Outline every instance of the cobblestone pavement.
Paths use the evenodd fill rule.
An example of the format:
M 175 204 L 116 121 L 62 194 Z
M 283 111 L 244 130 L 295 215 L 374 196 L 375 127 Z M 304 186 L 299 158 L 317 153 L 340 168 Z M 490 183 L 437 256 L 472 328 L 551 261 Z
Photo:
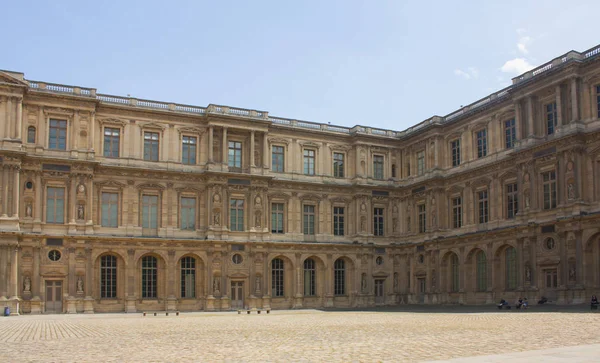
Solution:
M 434 360 L 496 354 L 600 343 L 600 313 L 568 312 L 547 312 L 543 313 L 510 311 L 481 313 L 455 312 L 427 312 L 339 311 L 297 310 L 293 311 L 273 311 L 269 314 L 205 313 L 186 313 L 143 317 L 139 314 L 47 315 L 0 318 L 0 362 L 126 361 L 131 362 L 185 361 L 276 362 L 300 361 L 305 362 L 323 361 L 330 362 L 388 362 Z

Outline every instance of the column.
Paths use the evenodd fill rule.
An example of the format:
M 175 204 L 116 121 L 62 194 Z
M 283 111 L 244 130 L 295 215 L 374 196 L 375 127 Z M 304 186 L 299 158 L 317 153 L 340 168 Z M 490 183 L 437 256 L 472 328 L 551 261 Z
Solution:
M 524 273 L 523 272 L 524 263 L 523 254 L 524 253 L 523 248 L 523 244 L 524 240 L 520 238 L 517 242 L 517 256 L 518 264 L 517 283 L 518 287 L 517 288 L 518 290 L 522 290 L 523 288 Z
M 214 161 L 213 156 L 213 133 L 214 129 L 213 126 L 210 126 L 209 128 L 208 139 L 208 162 L 211 163 Z
M 23 102 L 22 98 L 18 98 L 17 101 L 17 113 L 15 125 L 16 130 L 15 131 L 15 137 L 20 140 L 21 139 L 22 129 L 22 102 Z
M 34 297 L 39 297 L 39 292 L 43 289 L 40 285 L 40 246 L 35 246 L 33 250 L 33 271 L 31 291 L 32 291 Z
M 10 129 L 12 114 L 13 104 L 12 97 L 7 97 L 6 108 L 6 114 L 5 123 L 6 121 L 5 128 L 5 138 L 10 139 L 11 137 Z
M 12 249 L 11 267 L 10 284 L 10 290 L 9 294 L 12 294 L 11 300 L 18 298 L 18 285 L 17 281 L 18 271 L 18 245 L 13 245 L 13 246 L 8 247 Z
M 571 121 L 577 121 L 579 118 L 579 106 L 577 88 L 577 78 L 573 78 L 571 81 L 571 105 L 572 103 L 571 112 Z
M 76 296 L 76 284 L 77 280 L 75 264 L 76 264 L 75 257 L 75 247 L 69 247 L 67 250 L 69 254 L 68 273 L 68 291 L 68 296 Z
M 35 171 L 35 197 L 34 218 L 34 222 L 41 222 L 42 214 L 42 181 L 41 177 L 42 171 Z
M 8 246 L 0 245 L 0 297 L 7 296 L 8 294 L 8 285 L 7 287 L 8 279 L 7 273 L 8 259 L 8 255 L 9 251 Z
M 226 166 L 228 165 L 228 154 L 227 135 L 227 128 L 225 127 L 223 127 L 222 144 L 222 164 Z
M 576 286 L 583 286 L 584 282 L 583 275 L 583 261 L 582 238 L 582 232 L 583 231 L 579 230 L 574 232 L 575 236 L 576 252 Z
M 557 111 L 557 126 L 560 127 L 563 123 L 562 101 L 561 94 L 561 86 L 560 84 L 555 87 L 555 99 Z
M 253 167 L 255 166 L 255 160 L 254 156 L 255 152 L 255 132 L 256 131 L 252 130 L 250 136 L 250 166 Z
M 568 284 L 568 271 L 567 250 L 566 246 L 567 242 L 566 237 L 566 233 L 562 234 L 559 234 L 559 241 L 555 241 L 559 243 L 560 262 L 559 271 L 559 287 L 567 288 L 566 287 Z
M 91 247 L 86 247 L 85 250 L 87 262 L 86 265 L 86 275 L 84 288 L 85 290 L 85 294 L 86 298 L 91 296 L 93 295 L 92 270 L 93 263 L 92 258 L 92 252 L 93 252 Z
M 515 112 L 515 117 L 516 139 L 520 141 L 523 137 L 523 133 L 522 114 L 522 110 L 521 103 L 518 99 L 514 104 Z
M 95 140 L 96 123 L 95 120 L 95 111 L 92 111 L 90 116 L 91 116 L 89 128 L 90 130 L 88 137 L 89 142 L 88 143 L 90 151 L 94 152 L 95 148 L 95 144 L 94 146 Z M 129 152 L 128 150 L 128 155 L 126 156 L 129 156 Z
M 535 135 L 534 122 L 534 117 L 533 112 L 534 112 L 532 95 L 527 98 L 527 138 L 532 137 Z
M 87 224 L 93 224 L 93 197 L 94 193 L 93 188 L 93 179 L 92 175 L 88 175 L 87 197 L 87 212 L 86 216 Z
M 263 163 L 263 168 L 269 168 L 269 149 L 267 135 L 269 134 L 266 132 L 264 132 L 263 137 L 263 159 L 262 157 Z M 288 164 L 283 164 L 286 165 Z
M 75 223 L 76 215 L 76 202 L 75 204 L 76 198 L 76 178 L 73 174 L 73 176 L 71 176 L 71 180 L 68 200 L 69 206 L 68 210 L 69 212 L 69 219 L 70 223 Z
M 8 172 L 9 174 L 8 166 L 4 164 L 3 169 L 3 179 L 2 190 L 3 194 L 2 201 L 2 217 L 8 217 L 8 193 L 9 177 Z
M 14 183 L 12 187 L 13 189 L 12 212 L 14 218 L 18 218 L 19 217 L 20 195 L 20 167 L 16 165 L 15 165 L 13 169 L 14 177 Z

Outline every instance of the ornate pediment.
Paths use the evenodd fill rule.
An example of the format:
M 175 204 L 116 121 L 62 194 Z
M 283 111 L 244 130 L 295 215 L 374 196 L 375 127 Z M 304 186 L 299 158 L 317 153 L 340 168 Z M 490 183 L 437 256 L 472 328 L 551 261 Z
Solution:
M 301 141 L 299 142 L 298 143 L 302 146 L 300 147 L 313 148 L 319 149 L 321 146 L 322 145 L 311 141 Z
M 164 190 L 165 188 L 164 186 L 156 183 L 144 183 L 137 186 L 137 189 L 153 189 Z
M 302 201 L 317 201 L 317 202 L 321 200 L 321 198 L 319 195 L 313 194 L 305 194 L 300 197 L 301 202 Z
M 194 134 L 198 134 L 200 135 L 204 133 L 205 132 L 205 128 L 195 127 L 180 127 L 176 129 L 179 133 L 180 134 L 187 133 Z
M 284 193 L 271 193 L 267 195 L 270 200 L 277 199 L 289 200 L 290 196 Z
M 338 144 L 331 144 L 333 145 L 329 145 L 330 150 L 335 151 L 342 151 L 346 152 L 352 149 L 352 146 L 348 145 Z
M 25 81 L 19 79 L 5 72 L 0 71 L 0 82 L 1 84 L 5 84 L 17 86 L 23 86 L 27 87 L 28 83 Z
M 107 181 L 103 181 L 97 182 L 95 183 L 97 187 L 111 188 L 115 188 L 122 189 L 126 187 L 126 185 L 117 181 L 113 180 L 109 180 Z
M 140 123 L 140 127 L 143 129 L 157 129 L 163 131 L 167 127 L 164 125 L 159 123 L 153 122 L 150 122 L 146 123 Z
M 118 126 L 125 127 L 128 122 L 128 120 L 126 120 L 115 118 L 100 118 L 102 119 L 98 119 L 98 121 L 102 126 L 107 125 L 113 125 Z
M 282 144 L 289 145 L 289 141 L 288 139 L 280 138 L 268 138 L 268 143 L 271 144 Z

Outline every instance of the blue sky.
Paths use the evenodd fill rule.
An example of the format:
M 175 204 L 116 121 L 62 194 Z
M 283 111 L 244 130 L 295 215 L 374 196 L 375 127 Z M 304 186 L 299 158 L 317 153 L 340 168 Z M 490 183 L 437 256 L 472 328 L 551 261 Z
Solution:
M 13 1 L 3 4 L 0 30 L 4 40 L 0 57 L 0 69 L 22 71 L 28 79 L 98 88 L 97 92 L 205 106 L 210 103 L 264 110 L 276 116 L 349 126 L 360 125 L 402 130 L 435 115 L 445 115 L 510 84 L 510 79 L 531 67 L 539 65 L 570 50 L 584 51 L 600 43 L 598 32 L 599 1 L 353 1 L 187 1 L 114 1 L 55 1 Z

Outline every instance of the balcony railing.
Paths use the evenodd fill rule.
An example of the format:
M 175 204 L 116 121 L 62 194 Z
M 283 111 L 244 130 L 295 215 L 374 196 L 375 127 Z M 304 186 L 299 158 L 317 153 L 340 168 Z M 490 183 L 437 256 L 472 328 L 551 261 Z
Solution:
M 218 115 L 227 115 L 265 121 L 269 122 L 276 126 L 350 135 L 361 134 L 392 138 L 403 138 L 432 125 L 441 125 L 452 121 L 497 102 L 508 98 L 512 89 L 523 82 L 563 67 L 574 62 L 583 62 L 600 56 L 600 44 L 583 52 L 571 51 L 523 74 L 512 79 L 512 85 L 461 108 L 445 116 L 434 116 L 415 125 L 403 131 L 395 131 L 362 126 L 349 127 L 269 116 L 269 112 L 211 104 L 205 107 L 163 102 L 102 94 L 96 94 L 96 89 L 34 81 L 28 81 L 30 90 L 35 91 L 62 94 L 67 94 L 96 99 L 100 103 L 188 114 L 201 115 L 213 114 Z

